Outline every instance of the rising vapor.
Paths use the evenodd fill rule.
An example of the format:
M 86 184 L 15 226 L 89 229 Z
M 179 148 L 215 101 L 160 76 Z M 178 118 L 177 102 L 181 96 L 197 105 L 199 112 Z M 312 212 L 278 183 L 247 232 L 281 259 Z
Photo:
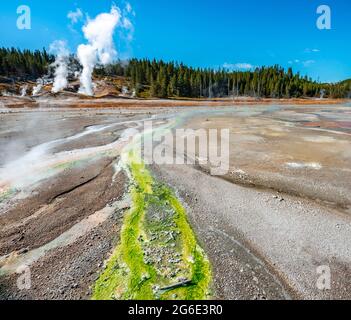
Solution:
M 37 85 L 33 87 L 32 92 L 32 96 L 36 96 L 39 95 L 39 94 L 41 91 L 43 87 L 43 81 L 40 77 L 38 80 L 37 78 Z
M 83 68 L 80 78 L 80 86 L 79 93 L 89 95 L 93 95 L 93 91 L 92 74 L 95 66 L 98 63 L 105 65 L 112 62 L 115 57 L 116 57 L 117 53 L 114 47 L 113 38 L 114 31 L 121 21 L 121 13 L 119 8 L 112 6 L 110 13 L 105 13 L 99 14 L 94 20 L 89 20 L 83 28 L 84 36 L 89 43 L 79 45 L 77 52 L 77 56 Z
M 68 69 L 69 51 L 66 46 L 66 42 L 59 40 L 51 44 L 50 51 L 56 55 L 55 61 L 52 65 L 55 69 L 55 77 L 52 90 L 53 93 L 56 93 L 64 89 L 68 86 L 68 82 L 67 78 L 69 73 Z

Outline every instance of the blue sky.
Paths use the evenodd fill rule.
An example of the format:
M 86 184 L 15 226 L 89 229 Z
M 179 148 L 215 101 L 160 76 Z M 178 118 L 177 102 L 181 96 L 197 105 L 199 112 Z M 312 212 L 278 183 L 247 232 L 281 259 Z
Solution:
M 190 0 L 167 1 L 163 0 L 129 0 L 136 14 L 131 18 L 135 29 L 132 42 L 128 42 L 117 32 L 115 38 L 116 46 L 122 57 L 155 58 L 180 61 L 196 67 L 219 67 L 224 65 L 234 68 L 278 64 L 284 67 L 292 66 L 294 70 L 310 76 L 317 80 L 333 82 L 351 77 L 351 0 L 345 0 Z M 0 46 L 11 46 L 33 49 L 47 47 L 55 40 L 67 40 L 72 51 L 76 50 L 77 45 L 84 42 L 81 30 L 83 20 L 73 25 L 67 17 L 68 11 L 74 11 L 78 8 L 92 18 L 99 13 L 109 11 L 112 2 L 123 8 L 127 2 L 106 0 L 65 0 L 57 1 L 27 0 L 2 1 L 0 12 Z M 319 30 L 316 26 L 317 15 L 316 8 L 323 3 L 331 7 L 332 30 Z M 17 15 L 16 10 L 19 5 L 27 5 L 31 8 L 32 22 L 32 30 L 18 30 L 16 26 Z

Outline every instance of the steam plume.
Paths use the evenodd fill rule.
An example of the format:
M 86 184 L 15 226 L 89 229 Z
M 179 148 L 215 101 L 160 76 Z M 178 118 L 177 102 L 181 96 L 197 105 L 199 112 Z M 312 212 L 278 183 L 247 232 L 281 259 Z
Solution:
M 68 84 L 68 79 L 67 81 L 68 73 L 68 66 L 69 52 L 64 41 L 58 40 L 51 44 L 50 51 L 56 55 L 56 61 L 51 65 L 55 67 L 55 77 L 52 90 L 53 93 L 56 93 L 66 88 Z
M 28 85 L 23 85 L 25 86 L 21 87 L 21 97 L 22 97 L 26 96 L 28 87 Z
M 41 78 L 37 80 L 37 85 L 33 87 L 32 94 L 32 96 L 36 96 L 37 95 L 41 92 L 43 85 L 43 81 Z
M 99 63 L 105 65 L 112 62 L 117 53 L 114 47 L 113 40 L 113 34 L 121 19 L 121 12 L 117 7 L 113 6 L 111 9 L 110 13 L 105 13 L 99 14 L 94 20 L 89 20 L 83 28 L 84 35 L 88 42 L 88 44 L 80 44 L 77 50 L 77 56 L 83 68 L 80 78 L 81 85 L 79 91 L 80 93 L 88 95 L 93 95 L 92 73 L 96 64 Z

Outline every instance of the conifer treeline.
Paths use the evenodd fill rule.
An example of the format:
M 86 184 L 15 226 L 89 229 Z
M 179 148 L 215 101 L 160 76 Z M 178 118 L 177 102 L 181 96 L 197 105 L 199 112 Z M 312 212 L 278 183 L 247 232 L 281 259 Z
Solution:
M 199 98 L 204 97 L 209 98 L 214 97 L 243 96 L 281 98 L 308 97 L 319 97 L 322 95 L 326 97 L 339 98 L 348 97 L 351 90 L 351 85 L 348 81 L 335 84 L 321 84 L 307 77 L 303 77 L 298 73 L 294 74 L 290 67 L 287 71 L 278 66 L 257 68 L 250 71 L 235 71 L 192 68 L 179 63 L 142 59 L 144 60 L 132 59 L 129 64 L 117 63 L 103 68 L 96 71 L 96 74 L 114 76 L 112 75 L 126 76 L 130 78 L 132 86 L 135 90 L 138 96 L 144 96 L 164 98 L 181 97 Z
M 143 59 L 132 59 L 128 63 L 120 61 L 104 67 L 95 68 L 95 76 L 122 76 L 128 78 L 130 85 L 130 90 L 135 90 L 137 96 L 148 97 L 170 98 L 175 97 L 204 98 L 236 96 L 269 97 L 273 98 L 318 97 L 322 94 L 326 97 L 337 98 L 349 97 L 351 90 L 351 81 L 345 81 L 335 84 L 322 84 L 302 76 L 298 73 L 294 74 L 290 67 L 287 71 L 278 66 L 257 68 L 249 71 L 236 71 L 192 68 L 178 63 Z M 45 50 L 39 51 L 0 48 L 0 76 L 23 80 L 34 80 L 48 74 L 49 66 L 55 58 Z M 79 64 L 72 55 L 71 62 L 76 65 L 71 69 L 79 69 Z
M 18 78 L 22 80 L 28 79 L 29 80 L 34 80 L 44 75 L 48 72 L 48 67 L 51 62 L 53 62 L 53 57 L 47 53 L 45 49 L 41 51 L 37 50 L 35 51 L 25 50 L 21 50 L 13 48 L 8 49 L 4 48 L 0 48 L 0 76 L 10 77 L 14 78 Z

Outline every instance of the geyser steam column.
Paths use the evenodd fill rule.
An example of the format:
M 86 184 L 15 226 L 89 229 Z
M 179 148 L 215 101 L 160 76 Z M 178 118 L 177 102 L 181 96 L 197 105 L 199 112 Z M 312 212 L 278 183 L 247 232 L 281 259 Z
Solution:
M 88 41 L 88 44 L 80 44 L 77 50 L 77 56 L 83 68 L 80 78 L 80 86 L 79 93 L 80 93 L 92 96 L 94 92 L 93 90 L 92 75 L 95 65 L 98 63 L 105 65 L 112 62 L 117 53 L 114 47 L 113 38 L 114 31 L 121 21 L 121 13 L 118 7 L 112 6 L 110 13 L 105 13 L 99 14 L 94 20 L 88 20 L 87 24 L 82 29 L 85 37 Z
M 56 93 L 64 89 L 68 86 L 68 79 L 67 81 L 68 73 L 68 69 L 69 51 L 66 46 L 66 42 L 59 40 L 50 45 L 50 51 L 56 54 L 56 59 L 52 66 L 55 67 L 55 77 L 52 90 L 53 93 Z

